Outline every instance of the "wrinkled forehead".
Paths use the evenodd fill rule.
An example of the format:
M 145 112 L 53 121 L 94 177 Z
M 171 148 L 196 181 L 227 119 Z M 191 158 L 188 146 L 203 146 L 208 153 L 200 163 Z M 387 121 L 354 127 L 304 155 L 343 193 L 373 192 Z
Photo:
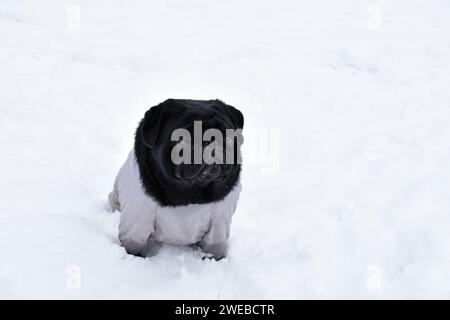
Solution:
M 177 127 L 184 128 L 190 131 L 194 129 L 195 122 L 197 122 L 197 129 L 199 121 L 203 130 L 214 128 L 221 130 L 229 129 L 233 129 L 233 123 L 226 111 L 225 107 L 214 101 L 192 101 L 186 100 L 174 106 L 174 111 L 169 120 L 172 124 L 174 130 Z

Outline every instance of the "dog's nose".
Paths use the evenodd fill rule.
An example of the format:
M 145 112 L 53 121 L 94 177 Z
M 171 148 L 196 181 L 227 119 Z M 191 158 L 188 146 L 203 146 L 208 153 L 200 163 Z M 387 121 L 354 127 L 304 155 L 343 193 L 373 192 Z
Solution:
M 183 180 L 190 180 L 194 179 L 200 175 L 205 166 L 205 164 L 195 165 L 197 164 L 192 164 L 190 165 L 180 165 L 176 167 L 175 173 L 176 177 Z
M 222 173 L 222 169 L 220 165 L 215 164 L 211 165 L 202 164 L 200 165 L 181 165 L 176 168 L 175 172 L 175 176 L 179 179 L 193 183 L 198 183 L 211 181 L 219 178 Z

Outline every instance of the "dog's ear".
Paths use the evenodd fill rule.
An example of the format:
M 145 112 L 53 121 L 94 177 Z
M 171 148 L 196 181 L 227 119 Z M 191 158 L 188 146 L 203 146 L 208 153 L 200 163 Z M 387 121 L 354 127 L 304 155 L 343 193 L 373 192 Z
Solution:
M 162 131 L 165 124 L 171 117 L 176 116 L 184 112 L 185 108 L 181 102 L 177 100 L 173 99 L 169 99 L 151 108 L 146 112 L 143 120 L 142 121 L 140 133 L 142 142 L 148 147 L 150 148 L 154 147 L 157 143 Z
M 216 100 L 216 101 L 220 106 L 224 106 L 227 111 L 228 114 L 232 120 L 235 127 L 235 129 L 243 129 L 244 123 L 244 118 L 242 113 L 236 108 L 232 106 L 226 104 L 220 100 Z
M 232 120 L 234 127 L 234 129 L 243 129 L 244 127 L 244 117 L 240 111 L 234 107 L 231 106 L 227 104 L 222 101 L 217 99 L 218 100 L 214 100 L 212 107 L 216 109 L 220 109 L 221 112 L 225 112 L 226 115 Z
M 154 147 L 158 139 L 160 133 L 161 127 L 161 116 L 162 104 L 150 108 L 147 112 L 146 112 L 141 124 L 140 136 L 142 141 L 144 145 L 150 148 Z
M 243 114 L 239 110 L 234 107 L 227 105 L 228 109 L 230 113 L 234 123 L 236 127 L 236 129 L 243 129 L 244 123 L 244 119 Z

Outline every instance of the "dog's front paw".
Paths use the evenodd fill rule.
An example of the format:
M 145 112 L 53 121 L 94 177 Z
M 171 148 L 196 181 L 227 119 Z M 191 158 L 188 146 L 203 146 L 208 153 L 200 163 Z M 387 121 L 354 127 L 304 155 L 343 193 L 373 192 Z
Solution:
M 147 245 L 143 253 L 142 254 L 143 257 L 147 257 L 149 258 L 155 256 L 159 251 L 162 245 L 161 242 L 157 241 L 153 239 L 149 239 L 147 243 Z
M 214 259 L 217 261 L 222 259 L 226 257 L 227 249 L 227 245 L 226 241 L 221 243 L 215 244 L 208 244 L 202 243 L 200 247 L 204 251 L 205 255 L 202 259 L 204 260 L 207 259 Z
M 220 257 L 216 257 L 212 255 L 208 254 L 206 256 L 205 254 L 202 258 L 202 260 L 212 260 L 219 261 L 225 258 L 225 256 Z

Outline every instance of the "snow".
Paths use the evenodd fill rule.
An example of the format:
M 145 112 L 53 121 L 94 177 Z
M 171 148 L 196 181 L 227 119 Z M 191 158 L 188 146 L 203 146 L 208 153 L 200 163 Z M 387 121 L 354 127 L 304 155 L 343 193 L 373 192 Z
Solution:
M 50 298 L 79 299 L 130 298 L 161 299 L 376 298 L 450 298 L 450 89 L 450 3 L 444 0 L 418 1 L 236 1 L 201 0 L 129 1 L 18 1 L 1 1 L 0 14 L 0 298 Z M 165 246 L 157 256 L 144 259 L 128 255 L 118 242 L 117 229 L 120 214 L 107 212 L 107 197 L 116 174 L 132 146 L 134 130 L 147 108 L 169 98 L 220 99 L 241 109 L 245 116 L 243 190 L 232 225 L 229 258 L 219 261 L 201 261 L 200 254 L 189 248 Z

